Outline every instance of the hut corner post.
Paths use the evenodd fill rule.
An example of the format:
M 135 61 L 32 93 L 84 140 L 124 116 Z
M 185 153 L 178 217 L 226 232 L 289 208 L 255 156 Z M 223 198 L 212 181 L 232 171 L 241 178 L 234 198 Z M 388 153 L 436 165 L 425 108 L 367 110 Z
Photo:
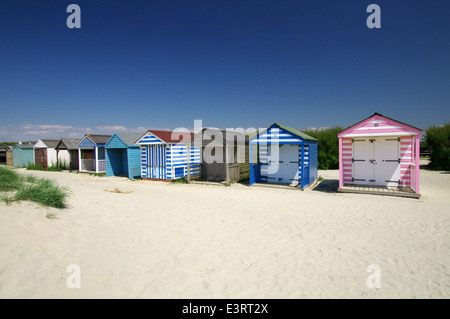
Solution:
M 98 147 L 95 147 L 95 172 L 98 173 Z
M 415 136 L 416 141 L 415 150 L 415 171 L 414 173 L 416 177 L 415 180 L 415 193 L 418 194 L 419 194 L 419 181 L 420 161 L 420 134 Z
M 304 156 L 304 143 L 301 144 L 301 149 L 300 164 L 299 164 L 301 169 L 300 184 L 300 188 L 303 189 L 307 184 L 305 183 L 309 182 L 305 180 L 305 173 Z
M 78 164 L 79 162 L 78 166 L 79 164 L 78 170 L 81 171 L 82 169 L 81 153 L 82 151 L 79 147 L 78 150 L 78 158 L 79 160 Z
M 59 156 L 59 149 L 56 149 L 56 153 L 57 163 L 57 169 L 59 170 L 60 169 Z
M 343 168 L 342 151 L 342 137 L 340 137 L 339 140 L 339 188 L 342 189 L 343 187 Z
M 249 185 L 251 185 L 255 184 L 255 180 L 253 162 L 253 149 L 252 144 L 249 143 Z
M 190 144 L 185 145 L 187 146 L 187 180 L 189 184 L 191 181 L 190 163 Z
M 230 185 L 230 177 L 229 166 L 228 155 L 229 157 L 228 152 L 228 145 L 225 145 L 225 156 L 226 172 L 226 185 Z

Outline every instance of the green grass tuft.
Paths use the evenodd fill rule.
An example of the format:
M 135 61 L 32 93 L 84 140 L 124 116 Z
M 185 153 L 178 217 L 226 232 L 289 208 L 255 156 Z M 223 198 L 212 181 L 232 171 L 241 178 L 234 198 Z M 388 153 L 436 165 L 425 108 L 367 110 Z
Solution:
M 180 178 L 176 179 L 175 179 L 170 182 L 174 183 L 186 184 L 188 183 L 186 179 Z
M 57 208 L 65 208 L 66 206 L 64 202 L 65 198 L 69 195 L 69 190 L 65 187 L 61 187 L 55 184 L 54 181 L 47 179 L 39 179 L 33 184 L 25 184 L 20 187 L 16 193 L 13 198 L 16 200 L 29 200 L 43 205 L 52 207 Z
M 14 201 L 27 200 L 33 201 L 42 205 L 57 208 L 66 208 L 65 200 L 71 191 L 66 187 L 60 187 L 53 180 L 38 178 L 31 175 L 21 175 L 7 168 L 0 167 L 0 192 L 16 192 L 12 195 L 6 194 L 4 193 L 0 194 L 0 200 L 8 204 Z
M 12 170 L 5 167 L 0 167 L 0 191 L 13 191 L 19 189 L 19 188 L 21 184 L 21 177 L 19 174 Z
M 38 164 L 31 163 L 26 166 L 27 171 L 28 170 L 38 170 L 40 171 L 45 170 L 44 167 Z

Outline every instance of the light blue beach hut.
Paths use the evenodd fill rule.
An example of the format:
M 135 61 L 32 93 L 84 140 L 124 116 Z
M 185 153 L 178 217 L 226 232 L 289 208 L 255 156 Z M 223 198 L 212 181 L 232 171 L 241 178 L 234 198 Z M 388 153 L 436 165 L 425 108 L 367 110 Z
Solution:
M 141 156 L 140 147 L 134 143 L 144 134 L 140 133 L 114 133 L 105 146 L 106 152 L 106 176 L 125 176 L 131 179 L 133 179 L 141 177 Z
M 25 167 L 29 165 L 30 164 L 34 164 L 34 159 L 35 159 L 33 146 L 37 143 L 35 142 L 20 142 L 14 146 L 13 149 L 13 166 L 18 167 Z

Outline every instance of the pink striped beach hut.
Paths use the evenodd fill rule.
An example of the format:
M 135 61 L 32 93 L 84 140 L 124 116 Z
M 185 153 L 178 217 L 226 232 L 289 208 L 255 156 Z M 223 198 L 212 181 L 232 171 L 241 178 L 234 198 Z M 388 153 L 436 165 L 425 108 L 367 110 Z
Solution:
M 339 192 L 350 192 L 402 196 L 419 198 L 420 140 L 422 130 L 376 113 L 371 116 L 339 133 Z

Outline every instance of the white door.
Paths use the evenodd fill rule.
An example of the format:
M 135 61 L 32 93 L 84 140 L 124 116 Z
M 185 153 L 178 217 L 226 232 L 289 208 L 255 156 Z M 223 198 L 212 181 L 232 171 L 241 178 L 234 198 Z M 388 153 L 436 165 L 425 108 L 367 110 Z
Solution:
M 376 161 L 377 185 L 390 186 L 399 186 L 400 167 L 399 144 L 398 138 L 392 137 L 378 137 L 377 140 L 376 154 L 377 156 Z
M 353 183 L 357 184 L 372 185 L 375 183 L 375 139 L 365 138 L 358 138 L 353 140 Z
M 371 138 L 355 138 L 353 142 L 353 183 L 356 184 L 386 186 L 398 186 L 399 174 L 400 174 L 399 151 L 399 145 L 398 138 L 392 137 L 373 137 Z
M 299 184 L 299 145 L 279 145 L 278 150 L 278 157 L 276 152 L 272 152 L 272 147 L 268 146 L 268 152 L 270 164 L 274 168 L 278 169 L 269 169 L 268 182 L 272 183 L 291 184 L 295 185 Z

